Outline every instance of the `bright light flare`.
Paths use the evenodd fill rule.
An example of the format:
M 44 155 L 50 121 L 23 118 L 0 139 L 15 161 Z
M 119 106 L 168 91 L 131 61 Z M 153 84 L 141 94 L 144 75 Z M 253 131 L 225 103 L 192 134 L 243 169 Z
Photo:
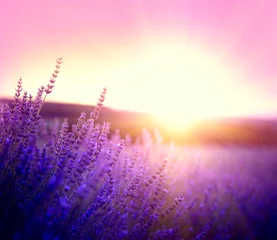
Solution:
M 239 81 L 238 76 L 233 72 L 218 59 L 213 55 L 199 48 L 177 44 L 166 45 L 158 46 L 151 49 L 147 49 L 138 66 L 141 72 L 136 75 L 141 86 L 144 86 L 143 97 L 140 104 L 144 106 L 143 110 L 150 113 L 155 116 L 156 121 L 164 127 L 171 131 L 175 131 L 187 129 L 199 121 L 204 119 L 221 116 L 232 116 L 245 111 L 245 101 L 246 97 L 243 85 Z
M 169 132 L 174 133 L 183 132 L 190 129 L 192 127 L 201 119 L 202 119 L 202 117 L 187 115 L 178 115 L 178 113 L 174 112 L 170 113 L 169 111 L 167 114 L 163 113 L 164 114 L 155 114 L 153 115 L 154 123 L 155 121 L 158 125 L 158 126 L 168 130 Z

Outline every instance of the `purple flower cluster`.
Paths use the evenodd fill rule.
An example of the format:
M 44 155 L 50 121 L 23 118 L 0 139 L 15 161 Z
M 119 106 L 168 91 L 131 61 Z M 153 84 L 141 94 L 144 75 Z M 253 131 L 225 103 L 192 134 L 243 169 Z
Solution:
M 213 154 L 216 158 L 211 157 L 203 148 L 196 153 L 191 149 L 163 144 L 161 137 L 156 130 L 154 139 L 146 129 L 133 143 L 128 135 L 122 139 L 118 131 L 111 135 L 109 122 L 98 123 L 98 118 L 105 99 L 107 88 L 102 90 L 96 106 L 90 114 L 82 113 L 75 124 L 70 126 L 67 119 L 62 122 L 57 121 L 49 122 L 40 117 L 40 112 L 47 95 L 52 92 L 62 61 L 60 57 L 47 87 L 41 86 L 34 98 L 23 89 L 21 78 L 18 82 L 12 106 L 0 105 L 0 239 L 41 239 L 45 240 L 74 239 L 196 239 L 277 239 L 277 185 L 276 176 L 277 162 L 273 160 L 277 155 L 277 151 L 259 156 L 255 151 L 216 150 Z M 261 161 L 267 159 L 267 164 Z
M 41 86 L 34 98 L 27 92 L 23 92 L 22 79 L 19 79 L 12 105 L 1 105 L 0 116 L 0 236 L 6 239 L 138 239 L 153 235 L 156 229 L 153 225 L 159 222 L 160 216 L 174 212 L 176 206 L 182 201 L 182 197 L 176 198 L 171 207 L 166 208 L 166 204 L 171 198 L 166 199 L 166 195 L 162 190 L 166 185 L 165 180 L 167 160 L 163 160 L 157 167 L 148 168 L 148 157 L 144 154 L 142 145 L 132 145 L 128 136 L 124 139 L 120 138 L 119 133 L 109 139 L 110 131 L 110 122 L 97 123 L 97 120 L 104 102 L 107 89 L 103 89 L 95 108 L 89 115 L 82 113 L 75 125 L 69 126 L 67 118 L 62 122 L 49 123 L 40 117 L 40 112 L 47 95 L 52 92 L 62 61 L 60 57 L 47 87 Z

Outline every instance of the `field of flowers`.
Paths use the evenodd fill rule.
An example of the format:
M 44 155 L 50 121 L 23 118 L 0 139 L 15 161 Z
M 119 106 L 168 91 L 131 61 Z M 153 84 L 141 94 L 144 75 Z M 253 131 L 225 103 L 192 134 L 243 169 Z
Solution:
M 226 147 L 196 147 L 188 146 L 178 147 L 171 144 L 164 144 L 161 137 L 157 131 L 152 135 L 144 129 L 137 139 L 132 139 L 128 136 L 120 136 L 119 132 L 111 135 L 109 131 L 111 123 L 97 121 L 103 105 L 107 89 L 102 90 L 96 106 L 90 113 L 81 113 L 77 123 L 70 127 L 67 120 L 50 122 L 40 118 L 40 112 L 46 97 L 53 89 L 62 61 L 59 57 L 54 73 L 47 86 L 39 88 L 38 93 L 34 98 L 22 89 L 22 80 L 19 79 L 12 106 L 2 104 L 0 108 L 0 239 L 41 239 L 45 240 L 72 239 L 216 239 L 277 239 L 277 148 L 271 147 L 256 148 Z

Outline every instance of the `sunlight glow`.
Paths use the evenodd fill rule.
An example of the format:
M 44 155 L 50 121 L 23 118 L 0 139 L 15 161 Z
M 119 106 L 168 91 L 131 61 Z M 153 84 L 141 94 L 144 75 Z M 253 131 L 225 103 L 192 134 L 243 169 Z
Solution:
M 125 77 L 129 76 L 136 84 L 137 90 L 142 94 L 135 109 L 153 114 L 159 123 L 171 130 L 180 130 L 191 126 L 199 120 L 212 117 L 234 115 L 246 112 L 244 102 L 245 97 L 242 84 L 237 82 L 238 76 L 229 70 L 216 56 L 201 48 L 195 48 L 174 42 L 171 44 L 157 45 L 143 51 L 137 62 L 129 67 L 125 68 Z

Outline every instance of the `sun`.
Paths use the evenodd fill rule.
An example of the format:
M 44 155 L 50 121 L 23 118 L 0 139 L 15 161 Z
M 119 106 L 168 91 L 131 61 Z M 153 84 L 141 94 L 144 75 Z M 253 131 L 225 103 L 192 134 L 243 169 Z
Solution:
M 110 101 L 108 105 L 118 108 L 134 111 L 145 112 L 152 115 L 158 124 L 171 131 L 179 131 L 189 128 L 199 121 L 217 117 L 240 116 L 245 113 L 254 112 L 255 104 L 250 103 L 248 99 L 256 99 L 257 95 L 245 80 L 246 79 L 243 73 L 236 69 L 230 58 L 229 60 L 222 58 L 220 51 L 212 50 L 204 45 L 194 44 L 190 41 L 172 39 L 164 41 L 160 40 L 150 44 L 146 44 L 141 47 L 138 52 L 127 59 L 121 59 L 121 63 L 116 66 L 111 71 L 105 71 L 105 75 L 100 78 L 105 81 L 110 88 Z
M 241 89 L 241 84 L 238 83 L 239 77 L 224 65 L 214 54 L 204 51 L 203 49 L 174 43 L 157 46 L 146 50 L 139 66 L 140 72 L 136 75 L 141 86 L 145 89 L 143 95 L 144 100 L 140 102 L 146 112 L 151 113 L 159 124 L 171 131 L 177 131 L 186 129 L 192 126 L 199 121 L 205 119 L 220 116 L 226 116 L 234 114 L 241 110 L 239 104 L 234 105 L 235 102 L 234 97 L 240 99 L 241 96 L 234 96 L 234 93 L 238 94 L 237 89 Z
M 153 114 L 152 117 L 154 122 L 160 127 L 161 127 L 171 133 L 185 132 L 195 125 L 202 119 L 203 119 L 202 116 L 192 116 L 188 114 L 189 115 L 180 115 L 176 112 L 171 112 L 173 113 L 166 113 L 168 114 L 163 113 L 159 114 Z

